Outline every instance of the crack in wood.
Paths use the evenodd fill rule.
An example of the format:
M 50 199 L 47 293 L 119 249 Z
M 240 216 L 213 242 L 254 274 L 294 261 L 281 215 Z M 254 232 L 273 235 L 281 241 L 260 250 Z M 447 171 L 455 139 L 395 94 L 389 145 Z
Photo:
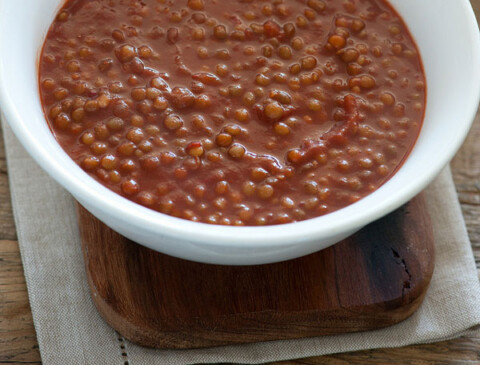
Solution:
M 402 300 L 404 299 L 406 290 L 411 288 L 411 283 L 412 277 L 408 269 L 408 267 L 406 263 L 404 258 L 401 257 L 397 251 L 392 248 L 391 247 L 392 254 L 393 252 L 394 262 L 397 264 L 402 266 L 404 270 L 408 277 L 408 279 L 403 281 L 402 294 Z

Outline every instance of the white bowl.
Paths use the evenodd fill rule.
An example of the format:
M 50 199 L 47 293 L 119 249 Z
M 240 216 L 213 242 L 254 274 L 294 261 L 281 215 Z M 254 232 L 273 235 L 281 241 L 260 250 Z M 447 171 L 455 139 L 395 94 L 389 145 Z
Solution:
M 178 257 L 201 262 L 234 265 L 260 264 L 281 261 L 305 255 L 328 247 L 403 204 L 426 187 L 455 154 L 466 136 L 476 111 L 480 92 L 480 43 L 477 23 L 468 0 L 392 0 L 391 2 L 407 23 L 419 47 L 426 72 L 428 91 L 425 121 L 416 145 L 404 165 L 390 180 L 376 191 L 358 202 L 328 215 L 300 222 L 276 226 L 254 227 L 227 227 L 196 223 L 155 212 L 125 199 L 109 190 L 91 178 L 76 165 L 55 141 L 44 118 L 39 98 L 37 75 L 38 56 L 47 31 L 62 0 L 16 1 L 0 1 L 0 99 L 2 111 L 20 141 L 34 159 L 87 209 L 113 229 L 127 237 L 154 250 Z

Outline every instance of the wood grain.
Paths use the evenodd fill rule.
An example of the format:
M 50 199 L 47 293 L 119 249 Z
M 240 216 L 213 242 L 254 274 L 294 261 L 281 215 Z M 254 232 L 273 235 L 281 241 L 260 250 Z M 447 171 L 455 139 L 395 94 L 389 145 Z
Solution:
M 20 311 L 14 314 L 7 308 L 28 308 L 28 298 L 24 281 L 11 273 L 23 273 L 18 247 L 14 241 L 16 237 L 10 202 L 4 155 L 3 138 L 0 138 L 0 298 L 0 364 L 41 364 L 31 314 Z M 460 338 L 427 345 L 410 346 L 398 349 L 381 349 L 333 355 L 275 363 L 275 365 L 381 365 L 390 364 L 413 365 L 469 365 L 480 364 L 480 335 Z M 452 162 L 452 169 L 477 265 L 480 269 L 480 143 L 480 114 L 477 114 L 476 120 L 467 140 Z M 480 14 L 480 0 L 470 0 L 478 19 Z M 9 262 L 8 266 L 3 264 Z
M 13 218 L 8 181 L 3 136 L 0 136 L 0 364 L 40 364 L 40 356 L 31 314 L 20 255 L 16 236 L 16 232 Z
M 101 314 L 110 325 L 126 338 L 140 345 L 162 348 L 195 348 L 264 341 L 318 336 L 375 329 L 392 325 L 410 316 L 422 302 L 433 272 L 434 248 L 432 227 L 423 196 L 420 195 L 391 214 L 365 227 L 354 235 L 327 249 L 295 260 L 261 266 L 227 266 L 200 264 L 164 255 L 129 241 L 103 224 L 78 204 L 79 223 L 86 268 L 93 300 Z

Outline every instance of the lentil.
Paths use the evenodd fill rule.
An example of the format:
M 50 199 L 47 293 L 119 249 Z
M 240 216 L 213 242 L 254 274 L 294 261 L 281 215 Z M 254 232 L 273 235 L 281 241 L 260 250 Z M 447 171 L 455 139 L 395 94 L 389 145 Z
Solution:
M 235 143 L 229 148 L 228 152 L 230 156 L 236 159 L 242 158 L 245 154 L 245 149 L 242 145 Z
M 272 102 L 266 105 L 264 110 L 265 116 L 271 119 L 276 119 L 280 118 L 283 114 L 284 111 L 281 105 L 277 102 Z

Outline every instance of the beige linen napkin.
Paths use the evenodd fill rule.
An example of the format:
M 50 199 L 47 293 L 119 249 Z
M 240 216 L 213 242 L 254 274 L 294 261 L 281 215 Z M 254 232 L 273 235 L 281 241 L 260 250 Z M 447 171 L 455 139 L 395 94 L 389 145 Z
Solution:
M 368 332 L 297 340 L 281 341 L 196 350 L 173 351 L 146 349 L 125 341 L 100 318 L 91 300 L 84 268 L 73 199 L 40 169 L 27 154 L 13 135 L 9 127 L 3 124 L 14 213 L 33 317 L 44 364 L 92 364 L 99 365 L 126 364 L 173 365 L 216 362 L 259 363 L 365 349 L 402 346 L 415 343 L 434 342 L 463 335 L 480 324 L 480 287 L 471 249 L 449 170 L 445 170 L 427 190 L 427 202 L 434 226 L 436 245 L 436 268 L 428 291 L 423 304 L 414 315 L 405 321 L 392 327 Z

